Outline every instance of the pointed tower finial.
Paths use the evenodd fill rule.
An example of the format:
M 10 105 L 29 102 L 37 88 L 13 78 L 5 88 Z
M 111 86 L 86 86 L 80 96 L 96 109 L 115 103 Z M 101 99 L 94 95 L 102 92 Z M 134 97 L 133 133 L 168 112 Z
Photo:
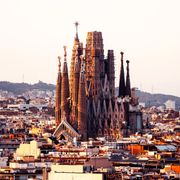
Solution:
M 68 99 L 69 97 L 69 85 L 68 72 L 68 68 L 66 58 L 67 54 L 66 50 L 66 46 L 63 46 L 64 50 L 64 59 L 62 71 L 62 75 L 61 88 L 61 110 L 62 114 L 61 115 L 61 119 L 63 119 L 63 112 L 67 113 L 66 114 L 66 117 L 68 121 L 69 119 L 69 111 L 70 113 L 69 106 L 70 108 Z
M 125 85 L 124 70 L 123 61 L 123 57 L 124 53 L 122 52 L 120 52 L 121 56 L 121 67 L 120 72 L 119 87 L 119 97 L 125 97 L 125 90 L 126 92 Z
M 123 61 L 123 58 L 124 52 L 121 51 L 120 53 L 121 55 L 121 61 Z
M 78 132 L 82 135 L 82 139 L 85 140 L 87 140 L 87 111 L 86 107 L 87 109 L 86 98 L 86 92 L 85 75 L 85 65 L 84 56 L 82 55 L 80 56 L 81 60 L 81 69 L 79 83 L 78 101 Z
M 75 37 L 78 41 L 78 27 L 79 23 L 77 21 L 73 24 L 75 24 L 76 32 L 76 37 Z
M 58 56 L 58 62 L 59 62 L 58 67 L 59 73 L 61 70 L 61 58 L 62 57 Z
M 131 97 L 131 90 L 130 79 L 129 66 L 129 62 L 131 61 L 128 60 L 126 61 L 127 65 L 127 69 L 126 82 L 126 95 L 130 97 Z
M 64 50 L 64 61 L 66 61 L 67 52 L 66 49 L 67 51 L 67 46 L 63 46 Z
M 61 121 L 61 79 L 62 81 L 61 72 L 61 58 L 62 57 L 58 56 L 58 62 L 59 60 L 58 69 L 58 74 L 56 88 L 56 105 L 55 110 L 56 122 L 58 126 Z

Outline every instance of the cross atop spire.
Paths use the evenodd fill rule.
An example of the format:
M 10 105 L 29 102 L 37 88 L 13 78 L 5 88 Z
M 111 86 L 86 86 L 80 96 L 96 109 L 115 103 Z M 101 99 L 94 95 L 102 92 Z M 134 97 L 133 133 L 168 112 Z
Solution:
M 75 24 L 76 32 L 76 37 L 75 37 L 77 41 L 78 39 L 78 27 L 79 23 L 77 21 L 73 24 Z

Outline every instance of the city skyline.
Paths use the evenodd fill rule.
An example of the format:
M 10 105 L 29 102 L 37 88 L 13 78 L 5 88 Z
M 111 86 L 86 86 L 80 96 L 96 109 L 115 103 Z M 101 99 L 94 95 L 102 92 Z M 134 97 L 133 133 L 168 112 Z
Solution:
M 105 48 L 105 54 L 108 48 L 114 49 L 115 53 L 116 86 L 118 86 L 118 78 L 120 70 L 120 50 L 125 52 L 124 58 L 130 60 L 130 65 L 131 81 L 132 87 L 137 87 L 145 91 L 156 93 L 162 93 L 180 96 L 180 81 L 178 77 L 180 51 L 179 53 L 178 48 L 180 44 L 180 27 L 178 24 L 178 18 L 180 14 L 178 10 L 180 3 L 176 0 L 170 2 L 169 0 L 149 1 L 145 1 L 139 0 L 135 2 L 131 1 L 114 1 L 110 3 L 101 1 L 89 1 L 89 4 L 80 0 L 75 2 L 67 1 L 23 1 L 7 1 L 0 1 L 0 18 L 1 22 L 0 39 L 0 64 L 1 68 L 0 75 L 0 81 L 5 81 L 34 83 L 40 80 L 49 83 L 56 84 L 57 74 L 57 65 L 58 63 L 57 56 L 63 56 L 63 45 L 66 45 L 68 49 L 67 60 L 70 65 L 73 42 L 75 34 L 75 28 L 73 23 L 77 20 L 80 24 L 79 29 L 79 37 L 85 46 L 86 34 L 90 31 L 102 31 Z

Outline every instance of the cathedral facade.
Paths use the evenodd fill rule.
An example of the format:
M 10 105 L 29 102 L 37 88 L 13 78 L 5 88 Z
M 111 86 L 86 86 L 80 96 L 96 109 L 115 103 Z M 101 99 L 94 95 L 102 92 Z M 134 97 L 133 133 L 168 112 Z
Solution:
M 71 129 L 76 132 L 83 141 L 89 138 L 104 137 L 108 139 L 117 139 L 128 135 L 131 130 L 135 131 L 138 129 L 130 127 L 133 121 L 136 124 L 137 115 L 131 112 L 132 107 L 136 107 L 138 103 L 138 99 L 134 96 L 133 97 L 130 84 L 129 65 L 129 61 L 126 61 L 126 77 L 125 79 L 123 52 L 121 52 L 121 63 L 118 95 L 115 91 L 115 81 L 114 58 L 114 54 L 113 50 L 108 50 L 106 58 L 104 52 L 102 33 L 96 31 L 87 33 L 86 45 L 84 46 L 80 41 L 78 35 L 76 23 L 76 35 L 75 35 L 70 67 L 70 76 L 68 71 L 66 47 L 64 47 L 64 57 L 61 68 L 61 58 L 59 57 L 59 68 L 56 89 L 56 103 L 55 112 L 57 127 L 55 135 L 59 134 L 70 137 L 71 135 Z M 61 124 L 65 121 L 67 122 L 63 125 Z M 141 124 L 139 128 L 142 128 Z

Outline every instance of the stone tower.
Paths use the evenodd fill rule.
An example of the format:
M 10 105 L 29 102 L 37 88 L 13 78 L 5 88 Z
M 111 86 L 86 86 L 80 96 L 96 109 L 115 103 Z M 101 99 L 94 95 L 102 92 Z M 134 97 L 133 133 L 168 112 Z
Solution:
M 70 78 L 69 83 L 70 97 L 72 97 L 73 85 L 74 74 L 75 62 L 77 57 L 77 53 L 78 51 L 78 56 L 82 55 L 83 51 L 83 45 L 84 44 L 80 43 L 78 35 L 78 27 L 79 23 L 77 22 L 75 22 L 76 32 L 74 40 L 74 43 L 72 51 L 71 63 L 70 68 Z
M 85 56 L 86 62 L 86 78 L 87 82 L 91 85 L 92 94 L 96 102 L 97 102 L 98 97 L 100 96 L 101 90 L 101 80 L 104 76 L 104 55 L 103 44 L 102 33 L 100 32 L 96 32 L 96 31 L 94 32 L 88 32 L 86 42 Z
M 130 81 L 129 68 L 129 60 L 126 61 L 127 65 L 127 69 L 126 80 L 126 96 L 127 96 L 131 97 L 131 88 Z
M 86 81 L 85 76 L 85 62 L 82 62 L 80 77 L 79 83 L 79 87 L 78 102 L 78 133 L 81 134 L 83 140 L 86 140 L 87 138 L 87 105 L 86 96 L 85 81 Z
M 96 31 L 87 33 L 86 46 L 84 49 L 82 43 L 80 43 L 78 35 L 78 23 L 75 23 L 76 27 L 76 34 L 74 39 L 74 43 L 72 51 L 72 55 L 70 67 L 70 79 L 68 79 L 68 70 L 66 58 L 66 47 L 64 47 L 64 58 L 63 67 L 61 72 L 59 63 L 59 67 L 56 91 L 56 120 L 58 125 L 56 132 L 63 135 L 68 136 L 69 139 L 73 139 L 74 135 L 77 137 L 81 137 L 82 140 L 87 140 L 88 138 L 105 137 L 108 139 L 117 139 L 123 136 L 127 136 L 131 129 L 132 133 L 137 129 L 141 128 L 139 124 L 135 126 L 131 124 L 137 124 L 135 117 L 140 117 L 138 113 L 130 112 L 130 105 L 136 101 L 132 101 L 129 68 L 129 61 L 126 61 L 127 65 L 126 82 L 124 72 L 123 57 L 124 53 L 121 51 L 121 64 L 119 82 L 119 88 L 118 97 L 115 96 L 115 81 L 114 58 L 114 54 L 113 50 L 108 50 L 107 57 L 104 57 L 104 49 L 102 33 Z M 84 50 L 85 56 L 82 55 Z M 63 121 L 64 118 L 68 121 Z M 134 103 L 133 106 L 138 105 Z M 67 129 L 64 129 L 65 125 Z
M 68 121 L 69 119 L 69 113 L 70 109 L 69 108 L 70 104 L 69 87 L 68 70 L 66 57 L 67 55 L 66 48 L 64 45 L 64 60 L 62 73 L 61 88 L 61 119 L 63 119 L 65 115 L 65 117 Z
M 108 50 L 107 61 L 105 67 L 105 72 L 107 73 L 107 77 L 109 82 L 109 88 L 111 96 L 114 97 L 115 93 L 115 78 L 114 63 L 114 54 L 113 50 Z
M 119 53 L 121 54 L 121 67 L 120 71 L 119 86 L 119 92 L 118 96 L 121 97 L 125 97 L 126 90 L 125 85 L 125 79 L 124 72 L 123 57 L 124 53 L 123 52 Z
M 72 104 L 72 111 L 71 118 L 72 126 L 76 129 L 77 129 L 78 123 L 77 124 L 78 112 L 78 100 L 79 86 L 80 78 L 81 62 L 80 57 L 78 52 L 78 48 L 76 51 L 76 56 L 75 60 L 74 69 L 72 73 L 73 74 L 72 85 L 72 101 L 71 106 Z
M 61 65 L 60 56 L 58 56 L 59 63 L 58 67 L 59 65 L 58 70 L 58 75 L 56 87 L 56 103 L 55 112 L 56 124 L 58 125 L 61 121 L 61 106 L 60 108 L 61 104 Z

